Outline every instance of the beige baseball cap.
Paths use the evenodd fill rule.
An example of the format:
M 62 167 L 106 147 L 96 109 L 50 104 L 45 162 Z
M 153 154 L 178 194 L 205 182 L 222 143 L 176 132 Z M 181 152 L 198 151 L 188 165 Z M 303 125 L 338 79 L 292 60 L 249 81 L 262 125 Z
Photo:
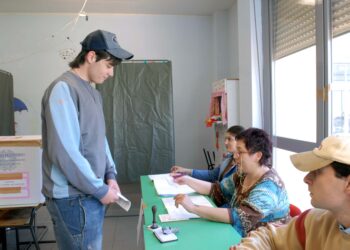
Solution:
M 329 136 L 322 141 L 319 147 L 309 151 L 291 155 L 290 157 L 293 164 L 299 170 L 307 172 L 319 169 L 324 167 L 335 161 L 345 164 L 350 165 L 350 136 Z

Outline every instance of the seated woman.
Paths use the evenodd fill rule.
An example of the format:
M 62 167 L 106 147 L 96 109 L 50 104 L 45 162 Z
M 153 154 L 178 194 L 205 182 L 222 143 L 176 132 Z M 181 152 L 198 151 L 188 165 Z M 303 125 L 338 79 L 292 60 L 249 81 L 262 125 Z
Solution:
M 186 210 L 207 219 L 220 222 L 229 223 L 243 236 L 260 226 L 265 225 L 270 222 L 276 224 L 288 222 L 289 216 L 289 203 L 286 191 L 283 182 L 269 163 L 269 159 L 271 158 L 272 144 L 267 133 L 261 129 L 251 128 L 244 131 L 236 136 L 237 148 L 234 157 L 238 167 L 238 171 L 227 177 L 220 182 L 212 183 L 196 179 L 189 176 L 176 177 L 175 181 L 180 184 L 187 184 L 201 194 L 210 195 L 218 206 L 224 203 L 228 202 L 229 208 L 216 208 L 194 205 L 187 195 L 182 194 L 175 196 L 175 206 L 181 204 Z
M 211 170 L 197 169 L 190 169 L 179 166 L 173 166 L 171 169 L 172 174 L 179 173 L 190 175 L 194 178 L 202 180 L 211 182 L 220 181 L 225 177 L 229 176 L 236 170 L 236 166 L 234 161 L 233 154 L 236 150 L 236 138 L 235 140 L 236 135 L 243 131 L 244 129 L 242 126 L 236 125 L 232 126 L 226 131 L 224 143 L 227 151 L 223 160 L 220 165 Z

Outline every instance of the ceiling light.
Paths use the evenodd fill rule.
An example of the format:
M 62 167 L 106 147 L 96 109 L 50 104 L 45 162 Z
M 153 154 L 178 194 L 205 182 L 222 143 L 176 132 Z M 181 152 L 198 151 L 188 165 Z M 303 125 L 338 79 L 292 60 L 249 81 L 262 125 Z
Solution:
M 80 11 L 78 15 L 80 17 L 85 17 L 86 21 L 88 21 L 88 14 L 84 11 Z
M 79 16 L 82 17 L 86 17 L 87 15 L 88 14 L 84 11 L 80 11 L 82 12 L 79 12 Z

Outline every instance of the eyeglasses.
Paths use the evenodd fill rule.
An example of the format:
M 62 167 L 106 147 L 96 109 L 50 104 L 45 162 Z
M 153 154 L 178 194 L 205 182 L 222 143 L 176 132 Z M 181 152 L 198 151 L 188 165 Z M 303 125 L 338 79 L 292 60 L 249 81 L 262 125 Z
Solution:
M 238 156 L 240 156 L 246 153 L 250 154 L 249 153 L 248 151 L 241 151 L 237 150 L 234 154 Z

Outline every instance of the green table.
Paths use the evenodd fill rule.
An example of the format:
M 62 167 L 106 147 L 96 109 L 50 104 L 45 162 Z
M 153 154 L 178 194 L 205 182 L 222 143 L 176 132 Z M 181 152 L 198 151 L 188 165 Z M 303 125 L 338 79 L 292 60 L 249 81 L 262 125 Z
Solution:
M 157 194 L 152 181 L 148 176 L 141 176 L 141 181 L 142 197 L 145 208 L 144 209 L 144 223 L 143 228 L 145 248 L 146 250 L 169 249 L 188 250 L 223 249 L 227 250 L 230 246 L 238 243 L 242 237 L 235 231 L 231 225 L 223 223 L 214 222 L 203 219 L 193 219 L 181 221 L 162 223 L 160 221 L 158 215 L 167 213 L 166 209 L 161 199 Z M 158 240 L 147 227 L 152 224 L 152 206 L 157 205 L 157 224 L 179 228 L 180 232 L 177 233 L 178 240 L 173 242 L 161 243 Z

